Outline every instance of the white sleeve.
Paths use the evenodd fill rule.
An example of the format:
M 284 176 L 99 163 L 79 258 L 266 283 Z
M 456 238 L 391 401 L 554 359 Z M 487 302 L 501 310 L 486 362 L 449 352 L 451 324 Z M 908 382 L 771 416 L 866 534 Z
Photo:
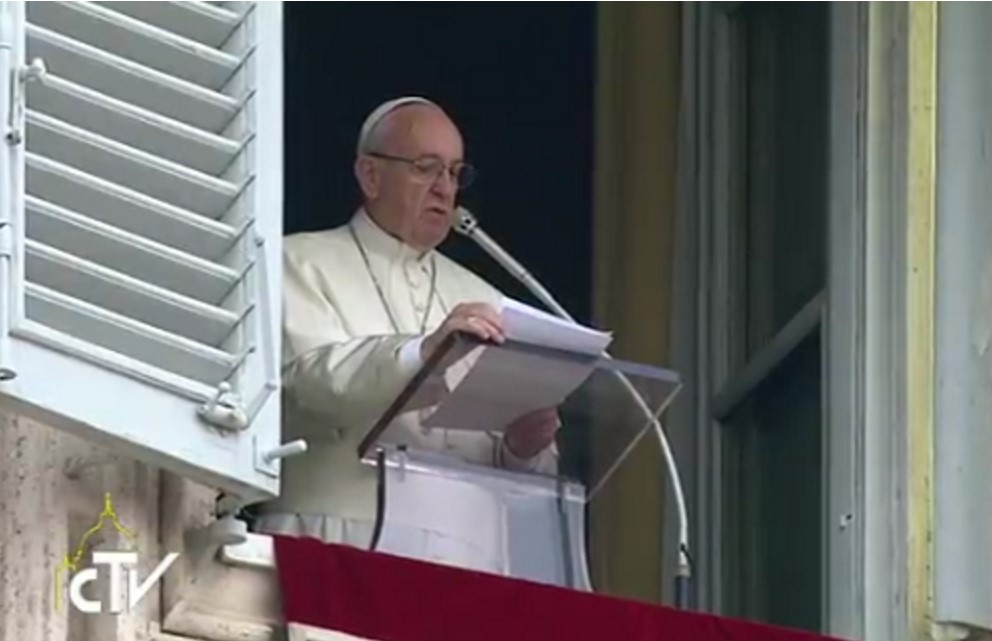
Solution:
M 506 444 L 505 439 L 500 438 L 497 446 L 496 467 L 514 471 L 535 472 L 554 475 L 558 473 L 558 464 L 559 452 L 556 444 L 552 444 L 533 457 L 526 459 L 517 457 Z
M 287 256 L 284 261 L 283 386 L 290 398 L 301 407 L 328 417 L 328 428 L 363 428 L 375 421 L 419 369 L 419 348 L 411 346 L 419 341 L 419 336 L 389 335 L 354 337 L 349 335 L 339 312 L 316 285 L 320 279 L 312 266 Z
M 404 344 L 399 353 L 400 366 L 404 371 L 415 372 L 419 370 L 424 364 L 421 347 L 425 337 L 419 336 L 410 340 Z

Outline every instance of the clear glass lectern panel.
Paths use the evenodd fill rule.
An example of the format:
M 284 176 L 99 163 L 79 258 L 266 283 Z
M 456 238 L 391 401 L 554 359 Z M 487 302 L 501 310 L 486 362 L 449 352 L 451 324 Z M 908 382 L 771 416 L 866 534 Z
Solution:
M 555 407 L 562 426 L 556 438 L 560 457 L 557 470 L 532 473 L 556 476 L 584 486 L 588 501 L 604 486 L 640 438 L 647 434 L 680 388 L 680 378 L 672 371 L 591 355 L 510 341 L 500 345 L 485 343 L 465 334 L 453 334 L 444 342 L 387 409 L 359 446 L 359 456 L 371 462 L 380 450 L 422 449 L 425 442 L 455 443 L 453 453 L 492 451 L 506 427 L 525 414 Z M 478 456 L 470 464 L 496 466 L 495 458 Z

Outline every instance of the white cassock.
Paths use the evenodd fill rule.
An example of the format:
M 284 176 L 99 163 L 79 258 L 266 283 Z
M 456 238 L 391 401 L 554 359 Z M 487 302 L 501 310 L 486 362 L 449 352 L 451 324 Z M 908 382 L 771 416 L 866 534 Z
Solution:
M 306 438 L 309 452 L 283 461 L 281 496 L 263 506 L 258 530 L 316 537 L 325 541 L 368 546 L 373 529 L 376 504 L 376 469 L 359 461 L 357 451 L 360 441 L 421 366 L 418 339 L 437 328 L 457 303 L 487 302 L 497 307 L 503 294 L 438 251 L 422 253 L 384 232 L 363 210 L 359 210 L 349 224 L 332 230 L 293 235 L 284 240 L 283 395 L 283 440 Z M 500 435 L 424 428 L 411 416 L 390 427 L 390 432 L 411 448 L 444 454 L 468 462 L 523 471 L 555 472 L 558 454 L 553 445 L 531 460 L 516 459 L 504 448 Z M 498 528 L 498 507 L 486 505 L 486 497 L 468 487 L 440 489 L 425 486 L 424 492 L 446 492 L 443 496 L 425 496 L 418 512 L 424 523 L 406 523 L 411 529 L 437 522 L 474 524 L 485 540 L 486 521 Z M 410 553 L 477 569 L 493 569 L 484 548 L 500 544 L 495 541 L 458 541 L 460 535 L 424 533 L 422 550 Z

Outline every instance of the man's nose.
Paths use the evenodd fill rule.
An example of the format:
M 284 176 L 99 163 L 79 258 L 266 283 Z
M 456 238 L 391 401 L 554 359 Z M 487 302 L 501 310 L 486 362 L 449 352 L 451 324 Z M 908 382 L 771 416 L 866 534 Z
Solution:
M 457 182 L 455 178 L 449 170 L 445 169 L 438 176 L 434 181 L 432 185 L 432 191 L 441 196 L 450 197 L 457 191 Z

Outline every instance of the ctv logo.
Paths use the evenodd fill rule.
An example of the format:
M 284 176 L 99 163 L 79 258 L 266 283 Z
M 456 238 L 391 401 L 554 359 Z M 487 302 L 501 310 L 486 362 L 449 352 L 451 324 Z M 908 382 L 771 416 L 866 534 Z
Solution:
M 178 557 L 179 553 L 169 553 L 143 581 L 138 576 L 137 567 L 139 556 L 135 550 L 114 551 L 102 550 L 92 552 L 92 567 L 81 567 L 88 540 L 109 523 L 117 533 L 133 546 L 136 538 L 133 532 L 120 523 L 108 492 L 105 496 L 104 508 L 95 524 L 83 536 L 75 551 L 67 555 L 56 569 L 55 594 L 56 609 L 60 611 L 67 587 L 70 604 L 81 612 L 89 614 L 111 613 L 119 614 L 125 611 L 125 591 L 127 603 L 126 610 L 134 609 L 161 578 Z M 102 601 L 89 598 L 83 595 L 83 588 L 98 581 L 101 566 L 105 567 L 109 577 L 108 603 L 106 610 Z M 68 586 L 64 585 L 64 577 L 69 576 Z

